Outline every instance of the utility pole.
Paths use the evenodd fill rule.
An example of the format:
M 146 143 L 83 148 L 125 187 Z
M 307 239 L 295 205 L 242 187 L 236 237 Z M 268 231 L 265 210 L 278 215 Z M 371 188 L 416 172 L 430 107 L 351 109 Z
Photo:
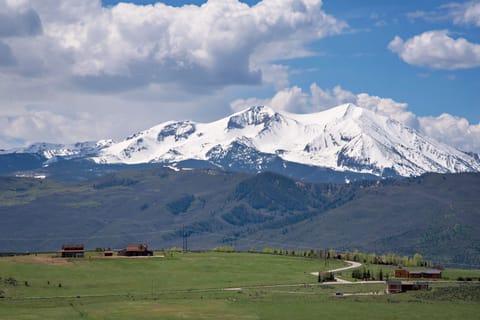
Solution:
M 186 251 L 185 250 L 185 228 L 186 227 L 182 226 L 182 252 Z
M 188 250 L 188 239 L 187 234 L 185 230 L 185 226 L 183 226 L 182 229 L 182 248 L 183 252 L 189 251 Z

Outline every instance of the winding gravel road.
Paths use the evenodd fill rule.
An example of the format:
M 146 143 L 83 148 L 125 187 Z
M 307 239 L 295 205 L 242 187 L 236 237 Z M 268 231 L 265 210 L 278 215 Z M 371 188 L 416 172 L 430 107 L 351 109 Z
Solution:
M 360 267 L 363 264 L 353 261 L 346 260 L 344 261 L 350 264 L 349 266 L 348 266 L 330 270 L 325 271 L 333 273 L 343 271 Z M 318 276 L 319 274 L 319 272 L 311 272 L 311 275 Z M 346 280 L 341 280 L 344 281 Z

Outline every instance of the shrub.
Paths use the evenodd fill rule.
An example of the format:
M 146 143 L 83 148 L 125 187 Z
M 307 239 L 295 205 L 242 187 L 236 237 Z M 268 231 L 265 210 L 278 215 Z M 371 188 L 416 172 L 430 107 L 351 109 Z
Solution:
M 5 284 L 8 285 L 17 286 L 18 282 L 15 278 L 11 277 L 7 278 L 4 281 Z
M 330 282 L 335 281 L 335 278 L 333 273 L 331 272 L 319 272 L 318 278 L 318 282 Z
M 220 247 L 215 247 L 213 250 L 213 251 L 218 252 L 235 252 L 235 248 L 232 246 L 218 246 Z

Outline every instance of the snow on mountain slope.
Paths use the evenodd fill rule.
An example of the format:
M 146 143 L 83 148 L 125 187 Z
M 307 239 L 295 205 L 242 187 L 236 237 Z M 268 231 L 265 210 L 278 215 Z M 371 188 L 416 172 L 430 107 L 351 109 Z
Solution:
M 480 171 L 480 162 L 470 155 L 426 137 L 396 121 L 350 104 L 346 104 L 319 113 L 305 114 L 280 113 L 263 106 L 253 107 L 212 123 L 196 123 L 191 121 L 167 122 L 131 136 L 121 142 L 102 147 L 92 159 L 98 163 L 122 163 L 133 164 L 153 162 L 172 164 L 180 161 L 192 159 L 209 161 L 218 164 L 219 159 L 233 161 L 241 160 L 261 169 L 261 162 L 277 157 L 286 161 L 333 169 L 339 171 L 349 171 L 382 175 L 398 174 L 405 176 L 418 175 L 428 172 L 449 172 Z
M 73 144 L 66 144 L 38 143 L 33 144 L 26 148 L 19 148 L 0 152 L 0 154 L 18 153 L 37 154 L 42 156 L 50 161 L 55 161 L 56 158 L 70 159 L 96 155 L 102 149 L 112 145 L 114 140 L 101 140 L 97 141 L 80 142 Z

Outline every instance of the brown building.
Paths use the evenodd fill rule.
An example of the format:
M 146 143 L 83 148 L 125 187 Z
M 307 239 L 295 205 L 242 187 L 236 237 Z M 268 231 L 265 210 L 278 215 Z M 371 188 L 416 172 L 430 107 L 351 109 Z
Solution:
M 84 249 L 84 245 L 82 244 L 64 244 L 63 246 L 62 244 L 61 256 L 64 258 L 77 258 L 84 257 L 85 250 Z
M 118 252 L 118 255 L 125 256 L 153 256 L 153 251 L 149 250 L 147 244 L 130 244 L 126 246 L 126 248 Z
M 104 255 L 105 257 L 109 257 L 113 256 L 113 251 L 111 250 L 104 250 Z
M 409 278 L 409 271 L 404 269 L 399 269 L 394 271 L 394 277 L 397 278 Z
M 428 270 L 424 271 L 423 276 L 425 278 L 441 279 L 442 277 L 442 271 L 440 270 L 434 269 L 430 269 L 432 270 Z
M 408 291 L 417 290 L 428 290 L 429 286 L 428 282 L 421 282 L 401 281 L 388 281 L 387 284 L 387 293 L 400 293 Z
M 443 271 L 434 269 L 426 270 L 420 270 L 410 271 L 403 269 L 399 269 L 394 271 L 394 274 L 395 278 L 422 278 L 437 279 L 441 279 L 442 277 L 442 272 Z
M 411 271 L 410 274 L 410 278 L 426 278 L 437 279 L 441 279 L 442 275 L 442 271 L 440 270 L 435 270 L 431 269 L 433 270 L 427 270 Z

